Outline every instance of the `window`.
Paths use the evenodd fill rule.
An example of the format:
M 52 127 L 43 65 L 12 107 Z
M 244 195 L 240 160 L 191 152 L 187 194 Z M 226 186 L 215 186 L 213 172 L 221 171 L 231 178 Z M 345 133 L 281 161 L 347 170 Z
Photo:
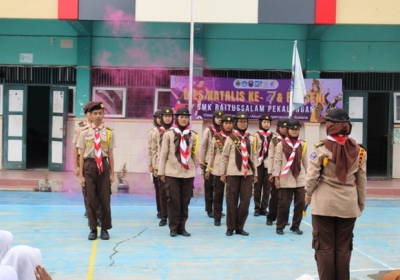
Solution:
M 119 88 L 97 87 L 93 87 L 93 101 L 99 102 L 103 102 L 104 106 L 105 116 L 111 118 L 125 118 L 126 106 L 126 88 Z
M 396 92 L 398 93 L 394 93 L 394 123 L 400 123 L 400 92 Z

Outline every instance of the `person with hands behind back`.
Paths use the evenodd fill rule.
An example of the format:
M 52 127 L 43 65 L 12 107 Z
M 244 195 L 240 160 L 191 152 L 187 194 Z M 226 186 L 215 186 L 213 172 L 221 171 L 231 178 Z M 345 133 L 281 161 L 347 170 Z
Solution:
M 280 235 L 284 234 L 283 230 L 288 222 L 291 202 L 294 196 L 294 213 L 290 230 L 299 235 L 304 233 L 300 229 L 300 224 L 302 220 L 302 215 L 305 205 L 304 199 L 305 193 L 304 189 L 306 176 L 307 162 L 306 156 L 307 146 L 306 142 L 299 138 L 299 131 L 301 126 L 298 120 L 294 119 L 289 119 L 286 126 L 287 130 L 287 134 L 284 140 L 278 143 L 274 156 L 274 164 L 272 174 L 276 188 L 278 189 L 278 195 L 279 199 L 278 206 L 278 214 L 276 228 L 276 233 Z
M 186 231 L 186 224 L 189 214 L 189 207 L 190 200 L 193 194 L 193 184 L 196 171 L 196 156 L 198 144 L 198 134 L 190 129 L 190 114 L 188 108 L 178 108 L 176 114 L 175 126 L 164 134 L 159 159 L 158 173 L 161 181 L 165 182 L 165 187 L 168 191 L 169 195 L 168 204 L 168 213 L 170 233 L 170 237 L 176 237 L 178 234 L 184 236 L 188 237 L 192 234 Z
M 108 127 L 103 123 L 104 111 L 104 106 L 102 102 L 96 102 L 88 110 L 92 121 L 91 125 L 81 132 L 76 146 L 81 150 L 80 165 L 80 182 L 82 186 L 85 184 L 88 202 L 88 213 L 90 232 L 88 239 L 93 240 L 97 239 L 96 199 L 98 198 L 102 214 L 101 231 L 101 239 L 105 240 L 109 239 L 108 229 L 112 229 L 111 220 L 110 198 L 111 192 L 111 183 L 114 182 L 114 158 L 113 149 L 116 147 L 115 142 L 115 137 L 112 129 Z
M 313 232 L 312 246 L 315 251 L 315 259 L 317 263 L 319 278 L 325 280 L 345 280 L 350 279 L 350 263 L 354 228 L 356 220 L 361 214 L 365 207 L 366 185 L 366 166 L 367 154 L 365 149 L 349 137 L 352 128 L 348 114 L 344 109 L 331 109 L 325 118 L 327 138 L 316 144 L 313 151 L 310 155 L 310 160 L 306 180 L 306 189 L 305 203 L 312 205 L 311 209 Z
M 227 227 L 226 236 L 232 236 L 234 231 L 237 234 L 248 236 L 248 232 L 244 231 L 244 226 L 248 216 L 253 184 L 257 182 L 257 170 L 254 163 L 257 159 L 255 138 L 247 132 L 249 118 L 246 112 L 237 112 L 234 118 L 233 125 L 234 130 L 225 142 L 222 153 L 221 162 L 220 161 L 221 176 L 220 180 L 226 184 L 227 218 Z

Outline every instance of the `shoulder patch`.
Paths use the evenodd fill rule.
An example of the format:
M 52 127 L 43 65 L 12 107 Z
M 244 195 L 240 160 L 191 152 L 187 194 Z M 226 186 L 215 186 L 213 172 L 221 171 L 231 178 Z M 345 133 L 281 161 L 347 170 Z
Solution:
M 86 125 L 84 121 L 82 121 L 78 123 L 79 128 L 80 127 L 84 127 Z
M 317 147 L 317 148 L 324 145 L 324 143 L 325 142 L 321 141 L 317 143 L 316 142 L 315 147 Z
M 312 152 L 310 155 L 310 160 L 314 160 L 317 156 L 316 152 Z
M 111 130 L 112 132 L 113 129 L 109 127 L 106 127 L 107 130 Z

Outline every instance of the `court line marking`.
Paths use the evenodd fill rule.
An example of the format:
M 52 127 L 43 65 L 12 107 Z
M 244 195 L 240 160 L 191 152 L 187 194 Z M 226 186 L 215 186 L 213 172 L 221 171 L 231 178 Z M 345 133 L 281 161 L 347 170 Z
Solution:
M 87 280 L 92 280 L 93 278 L 95 265 L 97 252 L 98 240 L 99 239 L 97 239 L 93 241 L 91 253 L 90 259 L 88 272 L 87 276 Z

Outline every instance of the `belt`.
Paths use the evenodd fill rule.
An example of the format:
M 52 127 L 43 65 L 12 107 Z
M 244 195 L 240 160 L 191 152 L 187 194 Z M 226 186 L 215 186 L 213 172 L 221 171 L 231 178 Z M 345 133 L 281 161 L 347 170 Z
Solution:
M 95 161 L 95 158 L 84 158 L 85 161 L 90 160 L 91 161 Z M 109 158 L 107 157 L 102 157 L 103 160 Z

